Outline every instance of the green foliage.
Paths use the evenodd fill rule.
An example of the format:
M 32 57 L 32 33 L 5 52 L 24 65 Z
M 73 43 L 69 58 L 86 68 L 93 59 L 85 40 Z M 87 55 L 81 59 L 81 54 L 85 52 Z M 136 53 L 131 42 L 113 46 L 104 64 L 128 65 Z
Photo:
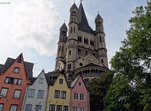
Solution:
M 141 6 L 136 8 L 136 9 L 133 13 L 134 15 L 129 21 L 131 25 L 130 28 L 127 32 L 127 37 L 128 38 L 123 41 L 122 42 L 123 46 L 121 47 L 119 52 L 116 52 L 116 55 L 112 58 L 111 62 L 112 68 L 115 72 L 115 76 L 111 85 L 110 86 L 105 98 L 104 99 L 105 103 L 105 107 L 104 111 L 151 111 L 151 2 L 148 2 L 146 7 Z
M 108 88 L 112 81 L 113 76 L 113 72 L 108 72 L 107 74 L 103 74 L 99 77 L 101 78 L 92 79 L 88 84 L 88 88 L 90 93 L 90 103 L 91 111 L 102 111 L 104 107 L 103 97 L 105 96 Z

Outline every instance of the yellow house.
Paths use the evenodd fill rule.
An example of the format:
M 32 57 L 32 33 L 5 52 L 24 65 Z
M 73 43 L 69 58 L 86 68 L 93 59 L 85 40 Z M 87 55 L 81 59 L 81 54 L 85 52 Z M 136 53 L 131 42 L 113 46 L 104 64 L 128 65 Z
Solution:
M 47 103 L 46 111 L 69 111 L 70 109 L 70 90 L 69 88 L 66 80 L 64 74 L 60 74 L 57 78 L 58 79 L 54 80 L 54 83 L 49 86 L 48 94 Z

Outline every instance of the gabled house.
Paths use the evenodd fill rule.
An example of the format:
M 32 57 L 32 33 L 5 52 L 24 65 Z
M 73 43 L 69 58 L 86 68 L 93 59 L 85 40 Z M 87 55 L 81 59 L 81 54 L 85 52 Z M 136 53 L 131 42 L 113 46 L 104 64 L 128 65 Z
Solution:
M 64 74 L 59 74 L 57 78 L 57 79 L 50 76 L 52 75 L 46 76 L 49 77 L 49 79 L 51 78 L 54 80 L 50 80 L 49 83 L 50 87 L 49 85 L 48 97 L 47 102 L 47 107 L 46 111 L 69 111 L 70 107 L 70 88 L 69 88 Z
M 79 75 L 71 84 L 71 99 L 70 103 L 71 101 L 70 111 L 90 111 L 90 106 L 89 102 L 90 102 L 89 96 L 89 92 L 85 84 L 81 75 Z
M 33 69 L 33 63 L 25 62 L 22 54 L 20 54 L 16 59 L 8 58 L 5 63 L 4 65 L 0 65 L 0 111 L 21 111 L 22 106 L 25 93 L 27 84 L 31 82 L 30 81 L 33 75 L 32 71 Z
M 34 83 L 29 84 L 27 87 L 26 91 L 26 95 L 24 99 L 24 103 L 23 106 L 22 111 L 45 111 L 47 98 L 48 86 L 47 81 L 46 79 L 44 70 L 42 71 L 41 72 L 37 78 L 33 78 L 32 81 Z

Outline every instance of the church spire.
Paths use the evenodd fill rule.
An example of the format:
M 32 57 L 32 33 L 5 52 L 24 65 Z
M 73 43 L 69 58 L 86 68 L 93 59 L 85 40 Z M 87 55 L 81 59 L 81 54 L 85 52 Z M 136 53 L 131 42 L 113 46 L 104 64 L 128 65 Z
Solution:
M 80 7 L 79 5 L 78 18 L 78 24 L 79 28 L 78 26 L 79 30 L 90 33 L 90 34 L 94 34 L 94 32 L 89 25 L 85 12 L 82 4 L 82 0 L 81 0 Z

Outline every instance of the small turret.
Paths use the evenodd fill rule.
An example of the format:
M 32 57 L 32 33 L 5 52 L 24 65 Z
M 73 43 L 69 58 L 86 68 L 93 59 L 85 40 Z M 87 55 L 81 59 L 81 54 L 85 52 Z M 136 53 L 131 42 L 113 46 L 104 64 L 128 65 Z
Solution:
M 70 23 L 74 23 L 72 22 L 77 23 L 78 21 L 78 9 L 75 3 L 74 3 L 70 9 Z
M 67 34 L 67 28 L 65 23 L 61 26 L 60 31 L 60 35 L 59 42 L 66 42 Z
M 103 23 L 103 18 L 98 14 L 95 20 L 96 26 L 96 33 L 103 33 L 104 32 Z

